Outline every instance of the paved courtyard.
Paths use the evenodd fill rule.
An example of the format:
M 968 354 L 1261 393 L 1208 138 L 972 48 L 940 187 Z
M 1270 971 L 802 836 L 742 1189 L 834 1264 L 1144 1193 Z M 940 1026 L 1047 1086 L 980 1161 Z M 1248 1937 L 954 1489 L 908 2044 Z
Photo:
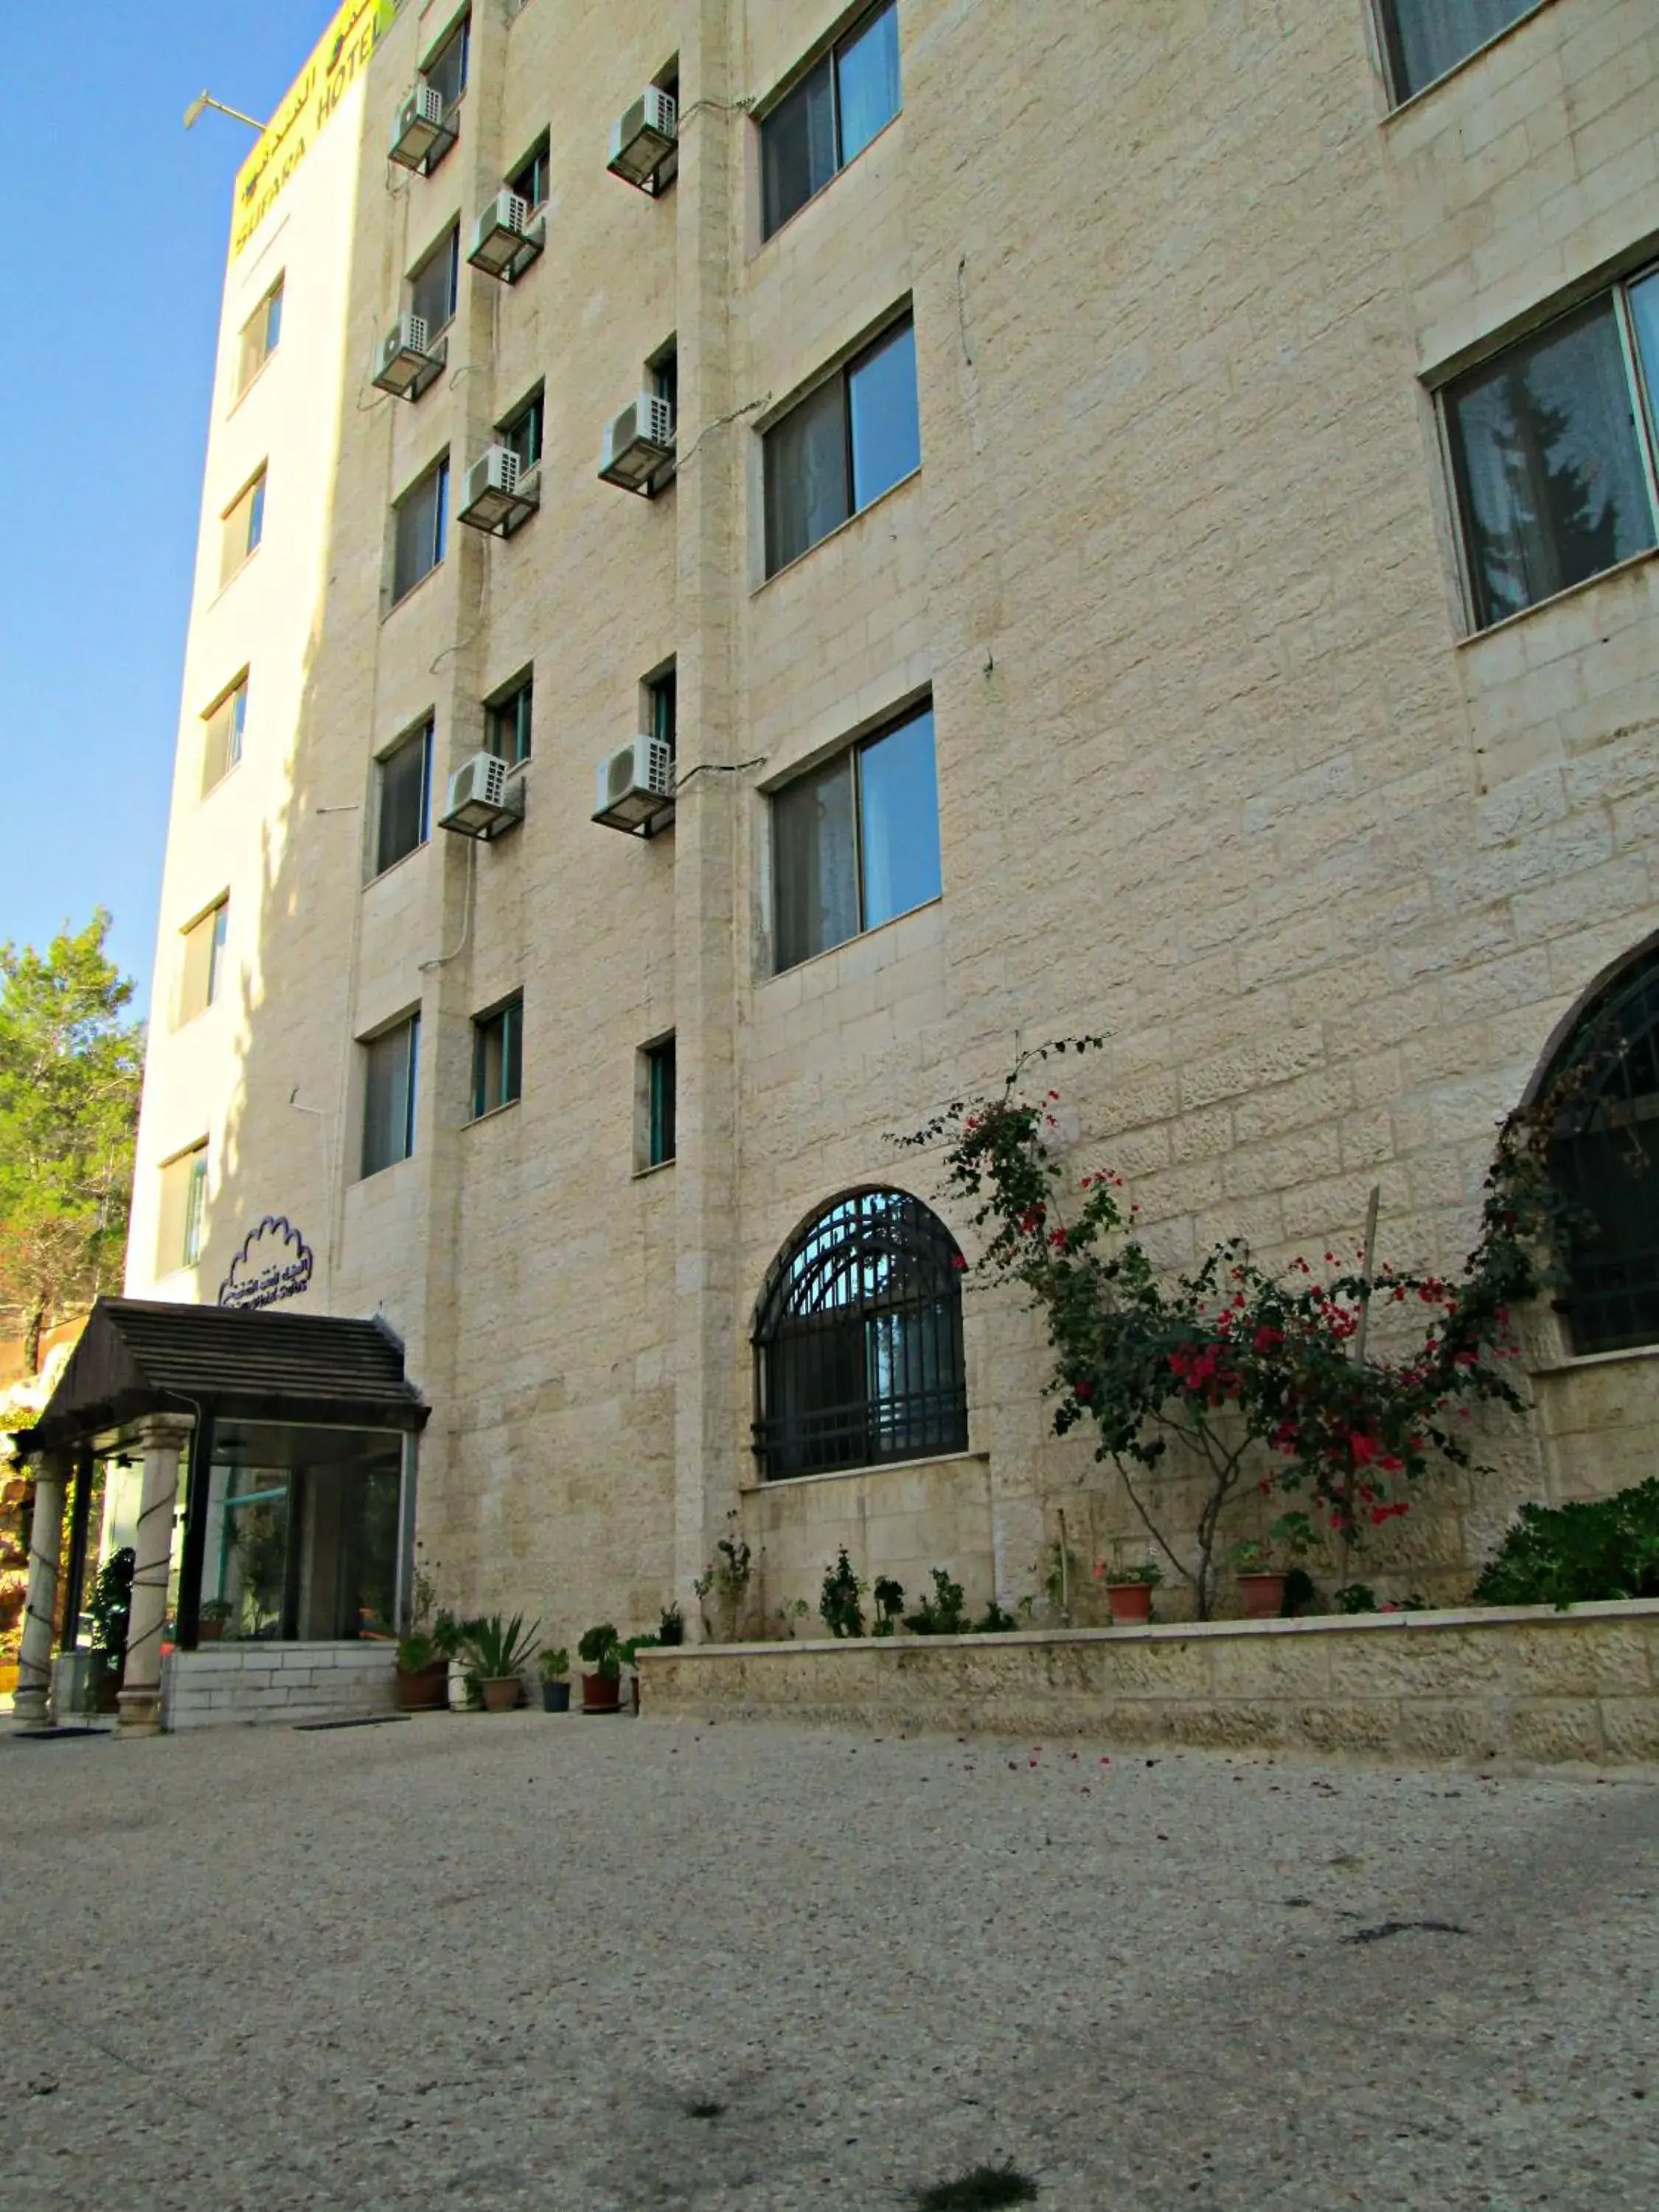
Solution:
M 322 1732 L 240 1731 L 150 1741 L 0 1742 L 0 2203 L 10 2211 L 415 2212 L 902 2212 L 921 2189 L 1004 2160 L 1032 2176 L 1046 2212 L 1173 2207 L 1644 2208 L 1659 2203 L 1659 1778 L 1516 1778 L 1182 1755 L 1103 1757 L 1103 1748 L 520 1716 Z

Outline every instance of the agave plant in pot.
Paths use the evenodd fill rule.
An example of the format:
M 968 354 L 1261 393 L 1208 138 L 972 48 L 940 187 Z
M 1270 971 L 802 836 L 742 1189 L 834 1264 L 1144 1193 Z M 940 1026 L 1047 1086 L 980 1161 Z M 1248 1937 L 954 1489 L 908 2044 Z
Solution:
M 498 1613 L 470 1623 L 465 1641 L 465 1656 L 471 1669 L 478 1675 L 485 1712 L 498 1713 L 512 1711 L 520 1702 L 523 1688 L 521 1671 L 531 1657 L 540 1620 L 526 1631 L 521 1613 L 507 1620 Z
M 579 1639 L 578 1654 L 586 1668 L 582 1675 L 582 1712 L 586 1713 L 617 1713 L 620 1710 L 620 1682 L 623 1663 L 623 1645 L 615 1626 L 607 1622 L 590 1627 Z
M 1112 1621 L 1115 1626 L 1145 1625 L 1150 1622 L 1153 1591 L 1161 1584 L 1164 1574 L 1155 1561 L 1148 1560 L 1133 1565 L 1117 1565 L 1103 1571 Z
M 563 1647 L 543 1647 L 538 1660 L 544 1711 L 551 1713 L 568 1712 L 570 1698 L 568 1650 Z

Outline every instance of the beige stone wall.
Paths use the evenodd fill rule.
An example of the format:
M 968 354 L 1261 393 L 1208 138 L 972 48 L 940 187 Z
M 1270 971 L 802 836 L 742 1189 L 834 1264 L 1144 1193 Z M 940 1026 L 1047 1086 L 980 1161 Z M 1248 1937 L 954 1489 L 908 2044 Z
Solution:
M 150 1054 L 130 1289 L 210 1297 L 240 1237 L 267 1211 L 299 1219 L 319 1254 L 313 1304 L 388 1316 L 435 1411 L 422 1444 L 422 1536 L 457 1602 L 530 1609 L 565 1642 L 598 1617 L 640 1629 L 702 1569 L 731 1511 L 765 1558 L 766 1606 L 807 1598 L 850 1530 L 864 1570 L 920 1585 L 934 1563 L 1007 1603 L 1036 1589 L 1062 1510 L 1084 1564 L 1145 1541 L 1081 1442 L 1048 1435 L 1034 1326 L 1004 1298 L 969 1291 L 969 1457 L 954 1474 L 892 1471 L 757 1494 L 750 1445 L 753 1300 L 783 1238 L 839 1190 L 884 1180 L 928 1194 L 935 1169 L 886 1142 L 1045 1036 L 1109 1030 L 1110 1048 L 1066 1088 L 1080 1155 L 1129 1174 L 1158 1253 L 1176 1262 L 1237 1231 L 1273 1257 L 1355 1244 L 1375 1182 L 1386 1258 L 1455 1266 L 1469 1243 L 1494 1120 L 1521 1097 L 1560 1020 L 1610 962 L 1659 927 L 1650 833 L 1659 799 L 1659 564 L 1645 560 L 1477 640 L 1467 638 L 1429 386 L 1520 321 L 1651 252 L 1659 236 L 1656 32 L 1642 0 L 1553 0 L 1462 71 L 1389 118 L 1364 0 L 1290 0 L 1276 9 L 901 0 L 903 115 L 774 240 L 759 241 L 757 131 L 746 114 L 845 15 L 836 0 L 478 5 L 459 143 L 428 179 L 385 165 L 392 110 L 454 9 L 408 1 L 366 76 L 231 276 L 222 368 L 264 267 L 290 270 L 283 347 L 240 409 L 216 403 L 204 502 L 210 563 L 220 505 L 269 453 L 267 543 L 224 593 L 206 568 L 194 605 L 155 1003 L 165 1006 L 179 927 L 229 884 L 235 992 Z M 938 728 L 944 899 L 782 976 L 770 975 L 767 792 L 931 684 Z M 922 471 L 769 583 L 761 580 L 759 434 L 787 398 L 906 300 L 916 316 Z M 1492 1477 L 1451 1483 L 1351 1571 L 1450 1599 L 1521 1497 L 1609 1487 L 1644 1465 L 1654 1411 L 1640 1361 L 1544 1377 L 1540 1422 L 1487 1440 Z M 444 836 L 366 888 L 374 753 L 430 709 L 439 777 L 482 741 L 483 698 L 533 659 L 537 721 L 524 826 L 476 853 Z M 546 253 L 510 290 L 464 268 L 446 375 L 413 407 L 374 392 L 368 365 L 406 271 L 453 216 L 464 226 L 544 126 L 553 147 Z M 548 394 L 541 512 L 506 544 L 453 526 L 443 566 L 394 611 L 385 608 L 389 502 L 446 447 L 453 478 L 538 378 Z M 672 834 L 643 844 L 589 824 L 593 763 L 634 732 L 640 678 L 678 653 L 685 786 Z M 601 432 L 671 331 L 679 337 L 682 471 L 649 505 L 596 482 Z M 414 1158 L 359 1182 L 360 1036 L 418 1006 L 423 1062 Z M 678 182 L 656 204 L 604 173 L 610 122 L 678 50 L 685 119 Z M 153 1263 L 158 1163 L 204 1133 L 212 1140 L 210 1238 L 199 1270 L 157 1282 Z M 471 1015 L 520 987 L 526 1002 L 523 1103 L 469 1127 Z M 680 1040 L 679 1159 L 635 1178 L 635 1052 L 671 1026 Z M 219 794 L 197 796 L 198 713 L 245 660 L 255 670 L 246 759 Z

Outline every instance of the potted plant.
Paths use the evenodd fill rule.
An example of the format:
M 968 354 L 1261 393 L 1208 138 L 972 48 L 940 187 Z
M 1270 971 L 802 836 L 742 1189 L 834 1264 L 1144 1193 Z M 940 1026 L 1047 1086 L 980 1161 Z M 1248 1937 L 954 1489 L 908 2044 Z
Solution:
M 471 1670 L 478 1677 L 484 1711 L 495 1714 L 512 1711 L 520 1703 L 522 1694 L 521 1670 L 530 1656 L 539 1620 L 526 1632 L 520 1613 L 507 1621 L 498 1613 L 471 1622 L 464 1637 L 464 1655 Z
M 626 1640 L 620 1646 L 620 1656 L 623 1664 L 631 1670 L 632 1699 L 633 1711 L 637 1714 L 641 1708 L 641 1682 L 635 1662 L 637 1653 L 642 1650 L 661 1648 L 664 1641 L 659 1634 L 645 1633 Z
M 1302 1511 L 1285 1514 L 1271 1525 L 1265 1538 L 1248 1539 L 1232 1547 L 1231 1556 L 1238 1583 L 1246 1619 L 1277 1619 L 1284 1612 L 1287 1577 L 1314 1542 L 1314 1532 L 1309 1516 Z M 1275 1553 L 1288 1559 L 1291 1565 L 1275 1566 L 1273 1563 Z
M 1113 1566 L 1105 1575 L 1105 1585 L 1113 1625 L 1145 1625 L 1151 1620 L 1152 1593 L 1163 1582 L 1162 1570 L 1154 1561 L 1147 1560 L 1134 1565 Z
M 685 1623 L 682 1608 L 677 1601 L 661 1609 L 658 1637 L 659 1643 L 664 1647 L 679 1647 L 684 1644 Z
M 613 1624 L 605 1623 L 591 1627 L 579 1638 L 578 1655 L 587 1670 L 582 1674 L 582 1711 L 586 1714 L 613 1714 L 620 1711 L 620 1680 L 623 1661 L 621 1640 Z
M 541 1684 L 544 1711 L 550 1713 L 568 1712 L 570 1694 L 568 1680 L 569 1656 L 567 1648 L 549 1646 L 542 1649 L 538 1662 Z
M 137 1552 L 128 1546 L 117 1550 L 100 1571 L 88 1608 L 92 1625 L 91 1689 L 93 1709 L 99 1713 L 117 1713 L 125 1657 Z
M 234 1608 L 230 1602 L 222 1599 L 215 1599 L 204 1601 L 198 1608 L 198 1644 L 217 1643 L 222 1640 L 225 1630 L 233 1615 Z

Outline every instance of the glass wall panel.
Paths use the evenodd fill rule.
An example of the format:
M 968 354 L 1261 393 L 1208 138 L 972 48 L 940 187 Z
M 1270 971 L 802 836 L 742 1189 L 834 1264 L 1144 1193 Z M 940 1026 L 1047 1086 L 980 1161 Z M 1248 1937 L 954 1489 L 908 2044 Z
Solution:
M 847 443 L 842 380 L 837 376 L 812 393 L 766 434 L 764 453 L 768 573 L 775 573 L 847 520 L 850 511 Z
M 901 97 L 896 5 L 889 5 L 854 32 L 836 53 L 836 72 L 840 131 L 839 159 L 842 166 L 851 161 L 899 112 Z
M 830 766 L 785 788 L 773 801 L 777 969 L 784 969 L 857 933 L 859 924 L 853 766 L 850 755 L 844 755 Z
M 1382 0 L 1383 28 L 1389 46 L 1395 99 L 1404 100 L 1447 72 L 1536 5 L 1538 0 Z
M 827 182 L 836 171 L 834 89 L 830 60 L 827 56 L 763 121 L 761 130 L 764 235 L 769 236 Z
M 940 896 L 941 882 L 933 712 L 930 708 L 895 731 L 864 747 L 860 757 L 860 839 L 864 898 L 863 927 L 870 929 Z
M 914 323 L 907 320 L 849 368 L 848 378 L 854 510 L 860 510 L 921 465 L 921 453 Z

